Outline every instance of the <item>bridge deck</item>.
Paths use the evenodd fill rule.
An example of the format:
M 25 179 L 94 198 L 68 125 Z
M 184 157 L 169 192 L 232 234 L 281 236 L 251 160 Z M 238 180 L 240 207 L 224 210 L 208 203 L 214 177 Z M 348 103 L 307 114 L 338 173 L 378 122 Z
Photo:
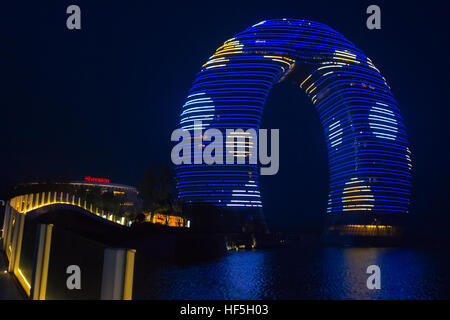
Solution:
M 22 294 L 14 280 L 12 275 L 9 273 L 4 273 L 7 269 L 7 263 L 5 258 L 2 252 L 0 254 L 0 300 L 23 300 L 24 298 L 23 294 Z

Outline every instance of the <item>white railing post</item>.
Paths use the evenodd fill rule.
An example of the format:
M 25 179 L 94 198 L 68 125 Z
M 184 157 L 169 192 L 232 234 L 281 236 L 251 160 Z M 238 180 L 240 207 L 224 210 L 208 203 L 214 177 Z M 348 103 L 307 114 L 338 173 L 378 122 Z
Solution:
M 8 269 L 9 272 L 16 272 L 18 268 L 19 264 L 21 250 L 25 215 L 17 212 L 15 214 L 15 220 L 12 237 L 11 250 L 11 254 Z
M 49 260 L 50 254 L 51 240 L 53 224 L 38 224 L 37 229 L 35 259 L 33 269 L 31 285 L 30 298 L 32 300 L 45 300 L 46 296 L 46 292 L 48 273 Z
M 122 248 L 107 248 L 104 252 L 104 259 L 102 279 L 101 296 L 101 300 L 131 300 L 132 298 L 133 277 L 134 269 L 135 250 Z

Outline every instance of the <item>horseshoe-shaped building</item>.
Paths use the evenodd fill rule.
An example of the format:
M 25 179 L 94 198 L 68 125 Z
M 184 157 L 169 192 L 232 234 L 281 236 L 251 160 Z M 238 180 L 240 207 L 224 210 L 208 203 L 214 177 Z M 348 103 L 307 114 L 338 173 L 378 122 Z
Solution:
M 202 67 L 188 94 L 181 113 L 180 128 L 193 131 L 194 121 L 201 121 L 204 129 L 215 128 L 223 131 L 228 128 L 259 129 L 265 101 L 273 85 L 288 78 L 294 81 L 309 97 L 318 112 L 327 143 L 329 167 L 329 192 L 327 214 L 332 217 L 340 217 L 342 223 L 351 226 L 380 224 L 384 217 L 395 217 L 407 214 L 410 200 L 411 178 L 411 154 L 403 120 L 386 80 L 368 57 L 338 32 L 323 24 L 306 20 L 288 19 L 276 19 L 258 23 L 226 41 Z M 176 166 L 177 187 L 180 199 L 186 204 L 204 203 L 241 210 L 262 208 L 262 201 L 259 190 L 259 172 L 257 164 L 183 164 Z M 289 117 L 289 110 L 279 109 Z M 243 156 L 249 157 L 251 150 Z

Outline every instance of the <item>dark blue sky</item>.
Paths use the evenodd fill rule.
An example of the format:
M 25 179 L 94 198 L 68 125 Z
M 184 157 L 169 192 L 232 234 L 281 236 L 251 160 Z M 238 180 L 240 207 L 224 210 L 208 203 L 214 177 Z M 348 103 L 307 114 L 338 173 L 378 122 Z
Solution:
M 428 229 L 450 230 L 450 197 L 449 104 L 450 10 L 445 1 L 299 1 L 212 1 L 199 3 L 194 1 L 73 1 L 10 1 L 2 4 L 0 16 L 1 126 L 0 192 L 4 193 L 15 183 L 43 177 L 65 177 L 79 179 L 86 175 L 109 178 L 114 182 L 134 185 L 147 165 L 170 163 L 170 133 L 177 125 L 179 110 L 197 72 L 219 45 L 240 31 L 262 20 L 287 17 L 313 20 L 325 23 L 341 33 L 368 55 L 387 79 L 404 117 L 410 139 L 414 166 L 414 191 L 411 220 Z M 280 172 L 275 176 L 264 177 L 262 188 L 269 225 L 285 227 L 313 227 L 321 225 L 327 201 L 327 162 L 325 141 L 313 106 L 301 91 L 286 83 L 275 87 L 268 99 L 262 128 L 280 128 L 281 140 Z M 66 28 L 66 7 L 71 4 L 80 5 L 82 15 L 82 29 L 74 32 Z M 381 6 L 382 30 L 368 30 L 365 25 L 367 7 L 370 3 Z

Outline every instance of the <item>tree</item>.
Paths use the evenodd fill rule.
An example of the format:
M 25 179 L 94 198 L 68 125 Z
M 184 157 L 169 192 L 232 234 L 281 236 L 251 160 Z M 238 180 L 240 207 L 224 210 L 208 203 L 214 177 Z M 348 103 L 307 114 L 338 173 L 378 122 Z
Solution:
M 175 197 L 175 182 L 173 170 L 166 166 L 149 165 L 144 174 L 143 178 L 138 182 L 137 187 L 140 196 L 143 201 L 143 207 L 144 211 L 150 211 L 154 213 L 161 212 L 173 212 L 177 210 L 177 203 Z

